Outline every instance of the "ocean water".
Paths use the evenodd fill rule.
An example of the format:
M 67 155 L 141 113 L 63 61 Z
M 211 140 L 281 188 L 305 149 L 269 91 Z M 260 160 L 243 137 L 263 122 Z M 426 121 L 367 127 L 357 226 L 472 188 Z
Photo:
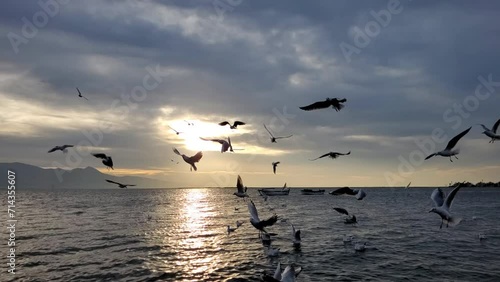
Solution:
M 367 196 L 362 202 L 347 196 L 305 196 L 293 188 L 289 196 L 271 197 L 267 202 L 257 195 L 257 189 L 248 189 L 262 219 L 275 213 L 287 222 L 280 221 L 267 230 L 276 234 L 272 245 L 281 249 L 280 257 L 268 258 L 256 231 L 249 222 L 249 214 L 245 202 L 233 196 L 234 189 L 172 189 L 150 190 L 131 189 L 95 190 L 17 191 L 17 219 L 16 238 L 17 272 L 16 276 L 6 273 L 7 231 L 2 231 L 1 281 L 259 281 L 262 273 L 272 274 L 278 262 L 286 265 L 292 262 L 304 268 L 296 281 L 500 281 L 500 189 L 480 188 L 461 188 L 455 199 L 451 212 L 464 218 L 463 222 L 456 227 L 439 229 L 440 221 L 438 215 L 428 212 L 433 205 L 429 197 L 433 189 L 366 188 Z M 342 239 L 343 234 L 352 235 L 361 242 L 369 242 L 365 253 L 355 253 L 352 245 L 344 245 Z M 358 225 L 344 225 L 343 216 L 333 211 L 332 206 L 345 208 L 358 217 Z M 302 231 L 302 247 L 298 250 L 292 247 L 290 221 Z M 234 227 L 237 220 L 246 222 L 230 236 L 226 231 L 227 224 Z M 483 232 L 489 238 L 480 242 L 478 234 Z M 6 211 L 1 211 L 1 220 L 6 223 Z M 2 207 L 7 203 L 4 196 Z

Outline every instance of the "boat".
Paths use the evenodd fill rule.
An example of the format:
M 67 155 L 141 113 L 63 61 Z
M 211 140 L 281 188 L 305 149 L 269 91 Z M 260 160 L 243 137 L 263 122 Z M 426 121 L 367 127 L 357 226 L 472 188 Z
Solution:
M 290 189 L 291 188 L 287 188 L 286 182 L 283 188 L 266 188 L 258 189 L 259 194 L 264 197 L 267 196 L 284 196 L 289 195 Z
M 302 195 L 323 195 L 325 192 L 325 190 L 323 189 L 302 189 L 301 192 Z

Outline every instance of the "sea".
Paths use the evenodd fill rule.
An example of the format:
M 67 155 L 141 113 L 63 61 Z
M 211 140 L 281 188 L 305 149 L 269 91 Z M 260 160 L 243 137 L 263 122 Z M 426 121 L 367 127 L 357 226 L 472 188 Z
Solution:
M 368 195 L 361 202 L 350 196 L 314 195 L 301 195 L 300 189 L 291 189 L 290 195 L 269 197 L 267 201 L 258 195 L 257 189 L 249 189 L 248 193 L 255 204 L 262 220 L 276 214 L 280 220 L 267 231 L 274 233 L 272 246 L 281 250 L 279 256 L 269 258 L 256 229 L 250 224 L 247 202 L 232 195 L 236 188 L 200 188 L 196 189 L 159 189 L 17 190 L 15 242 L 16 274 L 7 273 L 8 232 L 4 226 L 2 232 L 0 281 L 260 281 L 263 274 L 273 274 L 279 261 L 283 267 L 293 263 L 302 269 L 296 281 L 500 281 L 500 188 L 462 188 L 456 196 L 451 211 L 464 220 L 457 226 L 439 229 L 441 221 L 438 215 L 430 213 L 432 188 L 363 188 Z M 353 244 L 343 244 L 343 235 L 353 236 L 355 241 L 367 244 L 366 252 L 355 252 Z M 332 207 L 341 207 L 357 217 L 358 223 L 354 225 L 343 224 L 346 216 L 335 212 Z M 301 231 L 302 243 L 300 248 L 293 248 L 291 224 Z M 7 222 L 6 196 L 2 200 L 1 222 Z M 228 234 L 227 226 L 235 227 L 237 220 L 245 223 L 235 231 Z M 480 241 L 479 234 L 484 234 L 487 238 Z

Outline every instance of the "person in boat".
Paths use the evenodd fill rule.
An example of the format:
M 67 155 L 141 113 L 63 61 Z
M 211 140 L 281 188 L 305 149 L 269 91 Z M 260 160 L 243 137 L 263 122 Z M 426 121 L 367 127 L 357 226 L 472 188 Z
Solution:
M 357 223 L 357 219 L 356 219 L 355 215 L 352 215 L 352 217 L 348 218 L 345 219 L 344 223 L 347 224 L 353 224 Z

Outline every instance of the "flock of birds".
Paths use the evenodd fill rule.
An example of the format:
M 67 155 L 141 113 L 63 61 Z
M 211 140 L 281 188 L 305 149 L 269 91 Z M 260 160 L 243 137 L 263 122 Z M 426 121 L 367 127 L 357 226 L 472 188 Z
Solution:
M 249 211 L 251 225 L 259 231 L 259 237 L 266 248 L 268 256 L 279 256 L 279 249 L 271 247 L 272 237 L 277 234 L 268 232 L 266 229 L 274 225 L 279 219 L 276 213 L 267 219 L 261 220 L 254 202 L 247 194 L 247 188 L 243 184 L 242 178 L 238 176 L 236 186 L 237 190 L 234 195 L 245 200 Z M 445 223 L 447 227 L 456 225 L 462 220 L 451 214 L 450 210 L 454 198 L 463 185 L 458 185 L 447 195 L 439 188 L 435 189 L 430 196 L 435 206 L 429 211 L 439 215 L 441 219 L 440 229 Z M 278 281 L 287 282 L 295 281 L 302 269 L 294 264 L 288 265 L 283 271 L 279 262 L 273 275 L 264 275 L 261 280 L 274 282 Z M 452 163 L 452 157 L 458 158 L 459 150 L 455 148 L 458 142 L 471 130 L 472 126 L 451 139 L 445 148 L 426 157 L 426 160 L 436 156 L 448 157 Z M 300 108 L 305 111 L 309 111 L 333 107 L 337 112 L 344 108 L 347 99 L 329 98 Z M 203 158 L 203 152 L 199 151 L 194 155 L 190 156 L 183 154 L 177 149 L 173 148 L 174 153 L 182 157 L 183 161 L 190 165 L 190 170 L 198 171 L 196 164 Z M 330 192 L 331 195 L 348 195 L 353 196 L 358 200 L 364 199 L 367 193 L 360 189 L 352 189 L 348 187 L 343 187 Z M 211 139 L 200 137 L 201 140 L 220 143 L 221 147 L 221 153 L 243 149 L 234 149 L 230 138 L 217 138 Z M 491 138 L 490 143 L 500 140 L 500 135 L 497 131 L 500 124 L 500 119 L 495 122 L 491 130 L 483 124 L 479 124 L 484 128 L 483 134 Z M 294 247 L 301 247 L 301 232 L 291 223 L 291 240 Z M 91 153 L 94 157 L 102 160 L 107 169 L 114 169 L 112 157 L 102 153 Z M 349 213 L 346 209 L 339 207 L 332 208 L 339 213 L 348 216 L 345 220 L 344 224 L 354 224 L 358 222 L 354 214 L 349 217 Z M 351 154 L 351 150 L 346 153 L 330 152 L 309 160 L 313 161 L 327 157 L 333 159 Z M 290 138 L 294 135 L 280 136 L 275 136 L 271 130 L 264 123 L 264 128 L 269 135 L 271 143 L 276 143 L 280 139 Z M 228 126 L 234 130 L 247 123 L 240 121 L 231 122 L 224 121 L 217 124 L 221 126 Z M 48 153 L 59 151 L 66 152 L 75 145 L 54 146 Z M 366 243 L 355 242 L 354 251 L 363 252 L 366 248 Z M 106 179 L 108 183 L 116 184 L 120 188 L 126 188 L 135 184 L 125 184 Z M 244 223 L 238 221 L 235 229 L 228 225 L 227 230 L 228 234 L 236 231 Z M 345 244 L 354 242 L 351 236 L 344 236 L 343 240 Z M 272 162 L 273 173 L 275 174 L 280 161 Z M 80 98 L 88 100 L 77 87 L 76 89 Z M 184 133 L 169 126 L 177 135 Z M 186 121 L 190 127 L 195 125 L 191 122 Z

